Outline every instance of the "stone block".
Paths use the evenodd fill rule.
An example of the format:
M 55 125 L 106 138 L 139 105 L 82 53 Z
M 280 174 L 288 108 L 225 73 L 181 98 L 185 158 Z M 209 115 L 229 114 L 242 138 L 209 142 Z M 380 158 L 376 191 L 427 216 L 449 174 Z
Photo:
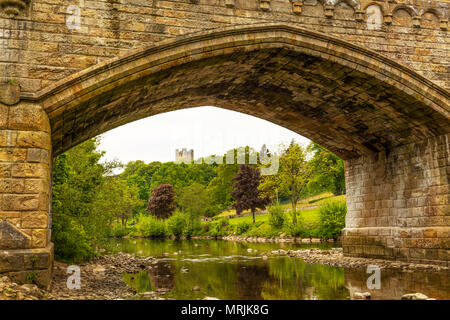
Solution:
M 43 229 L 48 227 L 48 214 L 47 212 L 37 211 L 36 212 L 32 211 L 23 211 L 20 216 L 21 222 L 21 226 L 22 228 L 33 229 Z
M 37 163 L 15 163 L 12 165 L 11 176 L 17 178 L 38 178 L 49 179 L 49 170 L 48 166 L 43 164 Z
M 8 222 L 7 220 L 3 219 L 0 223 L 0 250 L 19 249 L 28 248 L 30 245 L 30 238 L 27 236 L 17 228 Z M 7 257 L 6 253 L 5 255 L 6 259 Z
M 7 211 L 26 211 L 35 210 L 33 211 L 39 210 L 39 195 L 34 194 L 30 195 L 22 194 L 4 194 L 2 204 L 2 210 Z

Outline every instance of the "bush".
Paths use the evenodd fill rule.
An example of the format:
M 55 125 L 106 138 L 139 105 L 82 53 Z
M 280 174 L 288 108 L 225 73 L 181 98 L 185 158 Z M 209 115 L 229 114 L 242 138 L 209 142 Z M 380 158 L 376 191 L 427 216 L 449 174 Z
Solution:
M 134 228 L 129 226 L 124 226 L 120 223 L 115 223 L 113 224 L 112 224 L 110 229 L 109 232 L 109 236 L 112 237 L 123 237 L 128 235 L 134 231 Z
M 253 224 L 248 221 L 245 221 L 241 222 L 236 225 L 235 226 L 235 231 L 237 235 L 241 235 L 245 233 L 251 229 L 252 225 Z
M 81 262 L 89 260 L 95 256 L 95 251 L 92 244 L 92 240 L 87 234 L 82 223 L 81 223 L 71 216 L 58 213 L 54 213 L 53 217 L 52 238 L 53 241 L 58 244 L 55 248 L 55 255 L 58 260 L 72 262 Z
M 269 219 L 268 221 L 270 226 L 274 229 L 281 229 L 283 226 L 285 222 L 286 218 L 285 213 L 281 205 L 277 204 L 271 206 L 268 210 L 270 214 Z
M 330 201 L 324 203 L 319 209 L 320 220 L 319 225 L 319 233 L 322 238 L 329 239 L 331 238 L 336 239 L 340 235 L 342 230 L 345 226 L 345 216 L 347 211 L 346 202 L 344 201 Z
M 215 237 L 220 236 L 227 235 L 230 231 L 230 226 L 229 222 L 227 218 L 221 218 L 220 220 L 214 221 L 210 224 L 210 229 L 209 231 L 210 235 Z
M 201 220 L 199 216 L 195 214 L 187 213 L 186 213 L 184 217 L 185 217 L 185 227 L 183 233 L 188 238 L 192 236 L 200 235 L 202 233 L 202 229 Z
M 207 221 L 208 222 L 203 223 L 201 227 L 202 227 L 202 231 L 201 229 L 202 234 L 208 234 L 210 232 L 211 222 Z
M 138 235 L 145 237 L 153 237 L 158 238 L 167 236 L 167 230 L 166 225 L 164 220 L 158 219 L 150 215 L 140 215 L 137 222 L 136 227 L 136 231 Z
M 167 226 L 169 234 L 173 235 L 178 238 L 182 235 L 184 230 L 185 224 L 184 216 L 183 215 L 180 211 L 176 211 L 171 217 L 167 219 Z
M 284 230 L 285 233 L 293 237 L 308 237 L 310 236 L 307 229 L 304 226 L 299 220 L 297 223 L 297 224 L 290 223 L 285 225 Z

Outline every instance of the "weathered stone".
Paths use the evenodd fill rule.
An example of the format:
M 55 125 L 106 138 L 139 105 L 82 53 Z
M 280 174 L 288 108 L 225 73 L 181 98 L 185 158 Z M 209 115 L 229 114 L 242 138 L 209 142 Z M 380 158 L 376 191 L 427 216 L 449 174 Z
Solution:
M 427 296 L 421 293 L 414 293 L 410 294 L 406 294 L 401 297 L 402 300 L 427 300 L 428 298 Z
M 347 255 L 374 257 L 420 261 L 424 260 L 444 261 L 439 250 L 447 248 L 450 244 L 449 240 L 448 214 L 450 207 L 448 203 L 449 195 L 447 190 L 441 197 L 435 195 L 435 190 L 448 184 L 448 171 L 439 171 L 434 173 L 438 167 L 448 168 L 448 164 L 435 161 L 442 156 L 448 153 L 449 145 L 442 142 L 449 137 L 445 135 L 405 145 L 391 151 L 388 156 L 379 153 L 377 158 L 365 157 L 361 159 L 354 159 L 346 163 L 347 200 L 349 204 L 343 240 L 344 249 Z M 384 219 L 383 212 L 375 208 L 371 201 L 374 197 L 380 199 L 380 209 L 388 209 L 395 219 Z M 442 210 L 433 211 L 432 216 L 425 213 L 430 204 L 442 206 Z M 415 174 L 420 167 L 421 176 Z M 413 214 L 404 214 L 409 211 Z M 440 146 L 446 147 L 440 150 Z
M 34 163 L 16 163 L 12 165 L 12 172 L 11 170 L 12 177 L 19 178 L 48 178 L 48 166 L 46 165 Z
M 8 222 L 7 220 L 3 219 L 0 223 L 0 249 L 4 250 L 5 249 L 19 249 L 26 248 L 30 246 L 30 239 L 24 234 L 19 230 Z
M 18 211 L 39 210 L 39 195 L 11 194 L 4 194 L 2 204 L 2 210 L 11 211 Z
M 28 211 L 24 211 L 21 215 L 21 227 L 23 228 L 40 229 L 47 228 L 48 226 L 48 213 L 46 212 L 32 211 L 26 212 Z
M 13 105 L 18 103 L 20 99 L 20 87 L 19 85 L 7 84 L 0 84 L 0 103 L 3 103 L 7 105 Z
M 16 106 L 9 108 L 9 120 L 8 125 L 9 129 L 20 130 L 28 130 L 49 132 L 50 130 L 48 122 L 48 118 L 45 112 L 39 105 L 31 104 L 21 104 Z

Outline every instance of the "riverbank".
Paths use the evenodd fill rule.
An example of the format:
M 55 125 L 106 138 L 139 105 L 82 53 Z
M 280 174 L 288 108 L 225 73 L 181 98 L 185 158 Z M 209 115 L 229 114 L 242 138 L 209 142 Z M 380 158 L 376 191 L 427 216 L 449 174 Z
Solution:
M 128 286 L 123 280 L 123 273 L 136 273 L 145 270 L 151 269 L 158 260 L 152 257 L 140 257 L 132 254 L 124 253 L 120 253 L 113 255 L 108 255 L 97 258 L 88 263 L 79 264 L 81 273 L 80 277 L 81 283 L 81 288 L 76 290 L 71 290 L 67 288 L 67 279 L 69 276 L 67 272 L 68 263 L 55 262 L 52 286 L 50 294 L 60 300 L 120 300 L 139 297 L 134 289 Z M 149 293 L 146 298 L 160 299 L 157 292 L 151 295 Z
M 175 240 L 173 239 L 186 240 L 218 240 L 231 241 L 242 242 L 265 243 L 294 243 L 311 244 L 326 243 L 324 242 L 333 243 L 337 243 L 340 241 L 331 239 L 326 240 L 319 238 L 306 238 L 286 236 L 272 237 L 259 237 L 247 236 L 227 235 L 225 236 L 196 236 L 188 237 L 182 236 L 177 238 L 173 236 L 160 237 L 156 238 L 149 237 L 135 236 L 131 236 L 117 237 L 115 238 L 130 239 L 168 239 Z
M 46 291 L 39 288 L 34 284 L 26 284 L 20 285 L 11 281 L 9 277 L 5 276 L 0 277 L 0 300 L 55 300 L 56 298 Z

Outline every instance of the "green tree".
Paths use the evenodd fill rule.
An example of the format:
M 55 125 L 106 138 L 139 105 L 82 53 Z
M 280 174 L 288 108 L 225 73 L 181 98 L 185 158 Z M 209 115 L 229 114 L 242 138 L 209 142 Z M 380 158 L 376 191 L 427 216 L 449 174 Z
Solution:
M 204 186 L 198 183 L 194 183 L 189 186 L 183 188 L 177 197 L 177 201 L 183 212 L 187 212 L 199 216 L 205 216 L 205 214 L 208 210 L 209 200 L 208 195 Z
M 154 162 L 147 164 L 140 160 L 138 161 L 133 161 L 128 163 L 125 168 L 120 177 L 126 181 L 129 186 L 135 185 L 138 189 L 139 197 L 142 201 L 142 206 L 145 210 L 145 205 L 148 199 L 148 196 L 151 192 L 151 188 L 152 178 L 154 174 L 163 164 L 159 162 Z
M 64 260 L 87 260 L 95 255 L 95 249 L 103 242 L 109 231 L 110 219 L 109 212 L 95 210 L 96 200 L 105 181 L 105 176 L 111 173 L 118 164 L 115 162 L 99 163 L 104 153 L 98 150 L 99 138 L 87 140 L 87 141 L 73 148 L 56 158 L 53 167 L 52 210 L 52 240 L 55 245 L 55 254 L 57 258 Z
M 127 220 L 131 218 L 134 209 L 142 206 L 142 202 L 138 195 L 138 187 L 135 185 L 129 185 L 123 180 L 116 177 L 108 177 L 99 192 L 93 207 L 98 214 L 103 214 L 108 215 L 111 222 L 114 219 L 121 221 L 122 225 L 126 227 Z
M 297 216 L 296 207 L 300 196 L 309 182 L 312 175 L 312 169 L 309 165 L 307 159 L 307 153 L 304 148 L 292 141 L 289 146 L 281 156 L 280 159 L 280 170 L 279 174 L 282 182 L 289 190 L 291 195 L 292 212 L 293 218 L 293 223 L 297 225 Z
M 309 188 L 315 191 L 315 193 L 326 191 L 330 191 L 336 195 L 340 195 L 345 193 L 345 178 L 344 161 L 337 156 L 326 149 L 315 143 L 311 142 L 308 146 L 308 151 L 313 154 L 310 164 L 313 169 L 313 175 L 310 183 L 309 184 Z

